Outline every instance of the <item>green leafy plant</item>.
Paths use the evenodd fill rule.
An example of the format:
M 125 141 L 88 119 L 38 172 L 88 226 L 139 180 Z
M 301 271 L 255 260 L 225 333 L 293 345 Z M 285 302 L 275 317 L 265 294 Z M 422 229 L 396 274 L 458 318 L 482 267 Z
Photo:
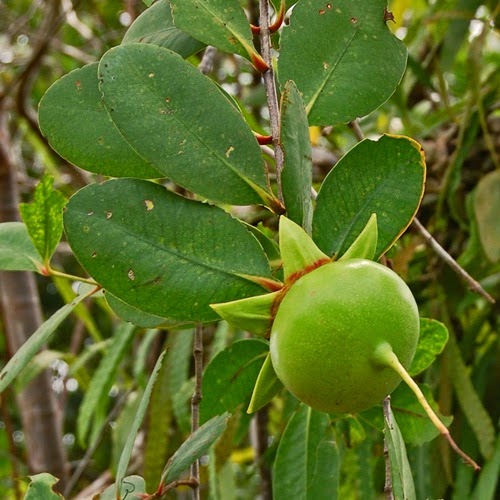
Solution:
M 260 2 L 260 27 L 251 25 L 239 0 L 157 0 L 132 24 L 121 44 L 108 50 L 99 61 L 69 72 L 48 88 L 39 105 L 39 128 L 52 148 L 67 161 L 101 177 L 71 195 L 67 203 L 46 175 L 37 187 L 32 203 L 20 205 L 24 223 L 0 224 L 0 268 L 9 271 L 31 270 L 44 276 L 82 282 L 77 296 L 47 320 L 0 372 L 0 392 L 6 389 L 81 302 L 92 297 L 126 323 L 110 340 L 111 346 L 89 385 L 78 418 L 79 444 L 95 443 L 105 423 L 105 401 L 122 360 L 141 327 L 194 336 L 194 376 L 189 380 L 185 354 L 192 346 L 174 339 L 175 355 L 160 355 L 149 378 L 135 385 L 137 402 L 127 420 L 131 434 L 121 441 L 123 450 L 115 468 L 116 482 L 97 498 L 126 498 L 131 491 L 145 499 L 162 498 L 177 487 L 188 486 L 200 494 L 199 458 L 209 455 L 212 496 L 221 495 L 216 477 L 225 468 L 232 444 L 240 442 L 252 412 L 284 404 L 282 433 L 273 460 L 274 498 L 339 498 L 346 441 L 369 442 L 372 429 L 384 429 L 387 458 L 386 489 L 399 498 L 416 498 L 405 443 L 423 445 L 442 433 L 465 460 L 479 470 L 479 466 L 454 443 L 429 389 L 410 378 L 429 368 L 448 340 L 447 328 L 438 321 L 419 318 L 418 307 L 406 283 L 386 265 L 419 210 L 425 187 L 426 167 L 422 146 L 407 136 L 388 134 L 358 140 L 319 183 L 313 180 L 311 126 L 340 126 L 376 111 L 396 92 L 407 66 L 407 48 L 386 26 L 391 17 L 385 0 Z M 244 105 L 206 73 L 214 49 L 229 54 L 263 80 L 269 116 L 269 131 L 250 119 Z M 149 442 L 146 462 L 154 465 L 142 476 L 126 476 L 136 437 L 150 403 L 149 433 L 167 439 L 168 429 L 161 429 L 162 409 L 190 434 L 161 466 L 161 460 L 170 448 Z M 258 339 L 243 338 L 226 346 L 225 336 L 203 370 L 203 324 L 253 333 Z M 64 228 L 66 240 L 83 271 L 81 276 L 61 271 L 51 260 Z M 141 364 L 136 372 L 143 374 L 154 331 L 144 337 Z M 33 475 L 31 485 L 50 490 L 54 480 Z M 423 409 L 397 385 L 403 379 L 417 397 Z M 192 393 L 190 418 L 186 405 Z M 487 251 L 495 258 L 494 244 Z

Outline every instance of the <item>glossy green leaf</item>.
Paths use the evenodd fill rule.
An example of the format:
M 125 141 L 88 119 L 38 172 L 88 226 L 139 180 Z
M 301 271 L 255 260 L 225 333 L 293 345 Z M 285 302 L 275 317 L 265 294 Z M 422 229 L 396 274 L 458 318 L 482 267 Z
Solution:
M 59 326 L 81 301 L 90 295 L 90 293 L 86 295 L 79 295 L 70 303 L 65 305 L 55 313 L 37 329 L 13 356 L 3 368 L 0 373 L 0 393 L 3 392 L 12 381 L 29 362 L 44 344 L 48 342 Z
M 216 319 L 217 315 L 208 305 L 215 302 L 224 302 L 263 293 L 263 289 L 252 281 L 255 277 L 270 277 L 269 264 L 261 246 L 240 222 L 219 208 L 184 198 L 155 183 L 133 179 L 114 179 L 99 185 L 90 185 L 76 193 L 68 203 L 64 218 L 65 228 L 69 243 L 81 264 L 106 289 L 123 301 L 149 314 L 181 321 L 206 321 Z
M 129 435 L 124 447 L 118 464 L 115 481 L 116 490 L 121 490 L 126 484 L 125 474 L 129 464 L 137 434 L 142 424 L 156 379 L 161 368 L 165 352 L 163 352 L 157 360 L 144 392 L 132 425 L 130 429 Z
M 370 217 L 364 229 L 346 251 L 339 260 L 347 260 L 357 258 L 373 260 L 375 255 L 378 241 L 378 234 L 377 217 L 375 213 L 370 216 Z
M 56 493 L 52 488 L 59 480 L 50 474 L 48 473 L 40 473 L 35 475 L 29 476 L 31 482 L 29 484 L 24 497 L 24 500 L 59 500 L 63 498 L 60 494 Z
M 274 196 L 270 193 L 259 146 L 252 132 L 240 114 L 224 96 L 213 82 L 177 54 L 167 49 L 147 44 L 127 44 L 112 49 L 105 54 L 99 65 L 104 103 L 121 134 L 136 151 L 159 171 L 180 185 L 202 196 L 221 202 L 233 204 L 274 203 Z M 213 120 L 215 109 L 217 120 Z
M 53 178 L 47 174 L 42 177 L 40 182 L 35 189 L 32 203 L 21 203 L 19 206 L 20 212 L 29 234 L 40 255 L 45 263 L 49 261 L 61 238 L 63 230 L 63 208 L 66 203 L 66 198 L 58 191 L 53 188 Z
M 442 352 L 448 340 L 448 331 L 445 325 L 435 320 L 427 318 L 421 318 L 420 323 L 420 334 L 417 349 L 411 365 L 408 371 L 412 377 L 420 373 L 430 366 L 438 355 Z
M 235 342 L 214 357 L 207 366 L 203 375 L 203 387 L 209 387 L 210 391 L 205 392 L 200 405 L 200 422 L 205 422 L 214 416 L 227 411 L 234 412 L 237 407 L 241 405 L 245 410 L 248 404 L 259 372 L 269 350 L 268 342 L 258 339 L 243 339 Z
M 98 63 L 92 63 L 69 73 L 58 80 L 47 90 L 39 105 L 39 126 L 52 148 L 68 161 L 88 171 L 114 177 L 122 177 L 159 178 L 163 175 L 146 162 L 123 137 L 114 124 L 103 104 L 101 91 L 98 86 Z
M 5 222 L 0 224 L 0 270 L 9 271 L 30 271 L 39 272 L 43 267 L 40 256 L 29 235 L 26 225 L 20 222 Z
M 77 419 L 77 433 L 78 439 L 82 446 L 86 443 L 87 435 L 94 422 L 93 419 L 95 408 L 107 401 L 109 393 L 115 381 L 119 366 L 123 359 L 123 357 L 129 348 L 134 337 L 135 329 L 133 325 L 124 323 L 117 328 L 113 336 L 113 340 L 92 378 L 88 389 L 80 406 Z
M 170 0 L 161 0 L 156 2 L 148 9 L 141 14 L 132 24 L 127 31 L 122 41 L 122 44 L 133 43 L 148 43 L 160 46 L 171 50 L 186 58 L 204 48 L 205 44 L 193 38 L 179 29 L 175 26 L 172 18 Z
M 284 155 L 284 163 L 281 177 L 283 196 L 285 203 L 287 217 L 302 227 L 309 233 L 311 232 L 312 212 L 312 200 L 311 196 L 312 182 L 312 153 L 309 135 L 309 126 L 303 101 L 301 96 L 294 82 L 289 81 L 285 84 L 281 99 L 281 111 L 280 140 Z
M 305 405 L 301 405 L 289 421 L 279 444 L 273 470 L 273 492 L 275 500 L 314 500 L 326 498 L 333 500 L 338 499 L 340 458 L 338 449 L 328 415 L 317 411 Z
M 283 384 L 278 378 L 273 367 L 270 354 L 268 354 L 260 371 L 256 382 L 254 388 L 249 406 L 246 413 L 252 413 L 258 410 L 270 402 L 279 392 L 283 388 Z
M 485 253 L 489 260 L 495 263 L 500 260 L 500 226 L 498 219 L 500 212 L 500 170 L 496 170 L 484 176 L 478 183 L 474 196 L 474 211 L 477 222 L 480 240 Z
M 421 146 L 408 137 L 383 135 L 378 141 L 366 140 L 359 143 L 342 158 L 324 180 L 317 197 L 317 204 L 313 220 L 313 238 L 323 252 L 341 257 L 358 236 L 373 213 L 377 214 L 378 238 L 375 260 L 385 253 L 406 229 L 413 219 L 419 206 L 424 190 L 426 168 Z
M 250 60 L 259 70 L 266 67 L 265 63 L 254 47 L 250 25 L 238 0 L 170 0 L 174 19 L 175 25 L 195 38 L 207 44 L 212 45 L 224 51 L 238 54 Z
M 225 430 L 230 414 L 226 413 L 214 417 L 204 424 L 181 445 L 169 460 L 162 474 L 161 484 L 167 484 L 175 480 L 195 461 L 205 454 Z
M 301 0 L 295 7 L 291 15 L 290 26 L 283 29 L 278 69 L 280 82 L 283 88 L 286 81 L 294 80 L 303 96 L 311 125 L 331 125 L 350 121 L 373 111 L 388 99 L 396 89 L 403 75 L 406 65 L 407 51 L 405 45 L 391 33 L 384 20 L 384 10 L 387 6 L 387 0 L 366 0 L 354 2 L 347 0 L 328 2 L 321 0 Z
M 395 499 L 416 500 L 415 489 L 411 469 L 408 461 L 405 444 L 397 423 L 392 412 L 389 409 L 389 415 L 384 417 L 384 433 L 390 461 L 392 484 L 393 493 Z
M 131 475 L 124 478 L 119 489 L 118 496 L 117 491 L 116 484 L 111 485 L 105 489 L 102 493 L 97 494 L 92 500 L 117 500 L 118 497 L 122 500 L 126 500 L 136 498 L 140 498 L 139 495 L 146 494 L 146 485 L 144 480 L 142 477 L 135 475 Z

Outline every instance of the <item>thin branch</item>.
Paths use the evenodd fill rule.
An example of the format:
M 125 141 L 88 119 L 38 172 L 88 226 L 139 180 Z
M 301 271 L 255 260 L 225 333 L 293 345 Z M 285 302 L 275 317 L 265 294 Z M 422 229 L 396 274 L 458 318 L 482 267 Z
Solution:
M 284 156 L 279 137 L 280 125 L 280 113 L 276 86 L 276 82 L 273 69 L 272 52 L 271 36 L 269 28 L 269 21 L 270 13 L 269 0 L 260 0 L 260 16 L 259 20 L 260 28 L 260 37 L 262 56 L 269 68 L 263 75 L 269 112 L 271 132 L 275 155 L 276 177 L 278 192 L 278 197 L 283 204 L 283 197 L 281 181 L 281 176 L 284 164 Z
M 214 63 L 215 56 L 217 52 L 216 48 L 212 46 L 207 46 L 204 53 L 202 58 L 198 66 L 198 70 L 202 73 L 206 75 L 212 71 Z
M 198 323 L 195 328 L 193 350 L 195 373 L 195 387 L 193 395 L 191 399 L 191 434 L 197 431 L 199 427 L 199 407 L 202 397 L 202 384 L 203 362 L 203 327 L 201 323 Z M 200 498 L 199 484 L 200 480 L 199 467 L 199 460 L 197 460 L 191 465 L 190 475 L 190 479 L 196 483 L 192 490 L 192 496 L 193 500 L 199 500 Z
M 384 492 L 386 495 L 388 500 L 394 500 L 391 467 L 388 446 L 386 437 L 384 437 L 384 448 L 385 470 L 385 479 Z M 383 401 L 383 408 L 384 418 L 391 429 L 393 426 L 391 414 L 391 397 L 387 396 Z
M 464 268 L 460 266 L 452 256 L 442 247 L 416 217 L 413 222 L 413 224 L 418 230 L 429 246 L 437 253 L 439 257 L 453 269 L 467 284 L 471 291 L 479 294 L 489 302 L 493 304 L 495 303 L 495 299 L 487 292 L 484 289 L 475 279 L 466 272 Z

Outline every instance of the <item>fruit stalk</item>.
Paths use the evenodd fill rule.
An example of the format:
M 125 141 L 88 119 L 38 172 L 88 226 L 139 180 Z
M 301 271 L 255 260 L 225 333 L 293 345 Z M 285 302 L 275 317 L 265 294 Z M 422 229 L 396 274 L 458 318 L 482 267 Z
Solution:
M 459 448 L 451 436 L 449 431 L 436 414 L 429 404 L 421 390 L 401 363 L 389 344 L 385 344 L 377 350 L 377 359 L 382 362 L 387 366 L 395 370 L 402 379 L 415 394 L 419 402 L 429 417 L 432 422 L 439 431 L 446 439 L 452 448 L 463 460 L 477 471 L 481 469 L 479 465 L 475 461 Z

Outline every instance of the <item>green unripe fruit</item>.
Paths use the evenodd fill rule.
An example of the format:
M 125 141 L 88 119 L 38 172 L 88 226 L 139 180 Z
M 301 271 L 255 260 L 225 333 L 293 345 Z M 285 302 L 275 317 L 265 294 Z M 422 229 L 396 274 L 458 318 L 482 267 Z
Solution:
M 365 410 L 378 403 L 395 389 L 401 381 L 401 377 L 385 362 L 386 351 L 391 349 L 404 367 L 408 368 L 416 351 L 420 326 L 418 310 L 414 297 L 408 287 L 398 275 L 386 267 L 372 261 L 361 259 L 353 259 L 325 264 L 299 278 L 289 289 L 281 302 L 272 326 L 270 345 L 271 361 L 278 377 L 288 390 L 303 402 L 320 411 L 353 413 Z

